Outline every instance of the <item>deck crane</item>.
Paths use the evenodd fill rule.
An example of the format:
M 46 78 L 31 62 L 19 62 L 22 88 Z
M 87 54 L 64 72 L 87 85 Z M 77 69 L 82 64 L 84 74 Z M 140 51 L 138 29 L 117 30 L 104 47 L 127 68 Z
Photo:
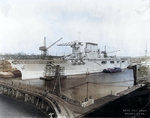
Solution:
M 46 57 L 48 49 L 54 45 L 62 39 L 63 38 L 61 38 L 52 44 L 48 47 L 46 47 L 46 37 L 44 37 L 44 46 L 39 47 L 39 50 L 43 51 L 43 56 Z
M 59 46 L 71 46 L 69 47 L 73 48 L 72 54 L 73 53 L 74 55 L 74 53 L 78 54 L 76 53 L 81 53 L 79 49 L 80 47 L 81 45 L 82 47 L 82 43 L 77 41 L 71 41 L 73 42 L 69 42 L 56 45 Z
M 81 64 L 85 64 L 83 60 L 83 58 L 87 57 L 86 56 L 82 54 L 85 52 L 81 52 L 80 47 L 83 46 L 82 42 L 75 41 L 71 41 L 73 42 L 69 42 L 56 45 L 59 46 L 70 46 L 72 49 L 72 54 L 70 54 L 66 56 L 65 56 L 62 58 L 70 57 L 70 58 L 72 61 L 73 65 L 77 64 L 75 63 Z
M 69 42 L 56 45 L 58 46 L 74 46 L 81 45 L 81 42 L 75 41 L 71 41 L 73 42 Z
M 111 53 L 121 51 L 119 50 L 115 50 L 115 51 L 108 52 L 106 53 Z
M 106 58 L 108 53 L 112 53 L 120 51 L 121 50 L 115 50 L 117 51 L 105 52 L 107 51 L 102 51 L 102 53 L 103 53 L 105 58 Z
M 108 53 L 112 53 L 120 51 L 121 50 L 117 50 L 109 52 L 106 51 L 106 45 L 105 47 L 105 51 L 100 52 L 103 53 L 105 58 L 106 58 Z

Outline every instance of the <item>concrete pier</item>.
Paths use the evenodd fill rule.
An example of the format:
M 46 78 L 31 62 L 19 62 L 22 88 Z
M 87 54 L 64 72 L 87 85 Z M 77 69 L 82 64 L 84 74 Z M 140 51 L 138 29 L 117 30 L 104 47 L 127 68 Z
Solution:
M 29 85 L 17 82 L 12 81 L 10 80 L 0 79 L 0 94 L 2 94 L 16 99 L 21 100 L 25 102 L 27 102 L 33 105 L 34 105 L 42 111 L 48 116 L 50 115 L 48 114 L 53 114 L 53 118 L 54 117 L 74 118 L 75 117 L 74 114 L 63 101 L 61 98 L 44 90 L 44 89 Z

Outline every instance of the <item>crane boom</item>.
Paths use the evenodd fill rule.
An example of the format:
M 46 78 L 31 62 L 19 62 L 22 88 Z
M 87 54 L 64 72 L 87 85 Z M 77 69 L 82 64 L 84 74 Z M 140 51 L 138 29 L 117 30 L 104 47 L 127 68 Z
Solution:
M 55 44 L 62 39 L 63 38 L 61 38 L 48 47 L 46 47 L 46 37 L 44 37 L 44 46 L 40 46 L 39 49 L 40 50 L 42 51 L 41 55 L 45 56 L 43 57 L 45 58 L 47 54 L 49 48 L 53 46 Z
M 69 42 L 56 45 L 58 46 L 70 46 L 76 43 L 74 42 L 76 41 L 71 41 L 73 42 Z
M 116 52 L 121 50 L 117 50 L 115 51 L 108 52 L 106 53 L 111 53 Z
M 63 38 L 61 38 L 48 47 L 45 49 L 48 49 L 54 45 L 55 44 Z

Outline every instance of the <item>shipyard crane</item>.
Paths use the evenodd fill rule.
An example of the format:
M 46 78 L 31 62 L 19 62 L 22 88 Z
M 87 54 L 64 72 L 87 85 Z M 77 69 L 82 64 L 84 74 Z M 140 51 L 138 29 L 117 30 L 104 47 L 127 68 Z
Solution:
M 120 51 L 121 50 L 110 51 L 112 52 L 106 52 L 106 45 L 105 47 L 105 51 L 100 52 L 103 53 L 105 58 L 106 58 L 108 53 L 112 53 Z
M 71 41 L 73 42 L 69 42 L 56 45 L 58 46 L 70 46 L 81 45 L 81 42 L 75 41 Z
M 120 51 L 121 50 L 114 50 L 116 51 L 106 52 L 108 53 L 112 53 Z
M 44 58 L 45 57 L 46 57 L 48 49 L 54 45 L 62 39 L 63 38 L 61 38 L 52 44 L 48 47 L 46 47 L 46 37 L 44 37 L 44 46 L 39 47 L 39 50 L 43 51 Z
M 83 46 L 82 42 L 75 41 L 71 41 L 73 42 L 69 42 L 56 45 L 59 46 L 70 46 L 72 49 L 72 54 L 70 54 L 68 55 L 63 57 L 63 58 L 70 57 L 70 58 L 72 61 L 73 65 L 78 62 L 78 63 L 85 64 L 83 61 L 83 57 L 84 58 L 87 56 L 82 56 L 83 52 L 80 51 L 80 46 Z
M 71 53 L 77 53 L 75 54 L 80 53 L 81 53 L 79 50 L 80 46 L 82 46 L 82 42 L 75 41 L 71 41 L 73 42 L 69 42 L 56 45 L 59 46 L 71 46 L 69 47 L 73 48 L 73 52 Z
M 121 50 L 115 50 L 117 51 L 105 52 L 107 51 L 102 51 L 102 53 L 104 54 L 104 58 L 105 56 L 106 58 L 108 53 L 112 53 L 120 51 Z

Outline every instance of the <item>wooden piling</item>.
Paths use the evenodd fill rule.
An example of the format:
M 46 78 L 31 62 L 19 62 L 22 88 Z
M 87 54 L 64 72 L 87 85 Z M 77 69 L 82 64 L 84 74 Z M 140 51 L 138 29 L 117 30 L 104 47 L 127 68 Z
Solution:
M 137 71 L 137 65 L 134 65 L 133 68 L 133 73 L 134 81 L 134 85 L 137 85 L 137 73 L 138 69 Z

